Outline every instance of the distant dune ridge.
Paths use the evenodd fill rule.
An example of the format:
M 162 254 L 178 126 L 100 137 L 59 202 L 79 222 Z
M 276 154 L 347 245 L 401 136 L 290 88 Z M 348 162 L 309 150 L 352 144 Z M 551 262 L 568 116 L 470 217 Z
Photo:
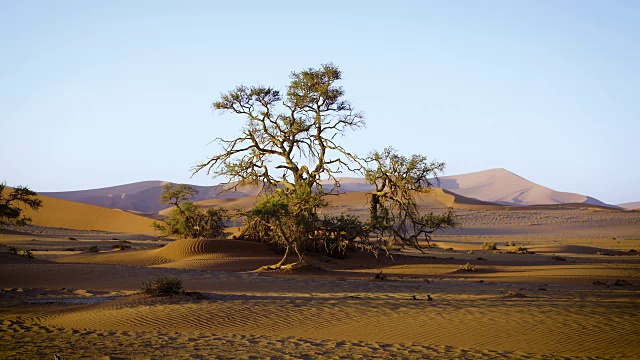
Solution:
M 592 197 L 573 193 L 561 192 L 533 183 L 505 169 L 491 169 L 467 174 L 440 177 L 439 181 L 433 181 L 433 185 L 444 190 L 436 193 L 440 201 L 468 205 L 489 205 L 485 202 L 496 204 L 524 206 L 574 203 L 604 206 L 611 206 Z M 97 189 L 63 192 L 45 192 L 41 195 L 105 207 L 143 213 L 156 213 L 169 207 L 158 202 L 163 186 L 166 182 L 160 181 L 145 181 L 136 183 Z M 199 192 L 194 201 L 202 201 L 216 199 L 233 199 L 256 196 L 259 192 L 258 187 L 240 187 L 235 191 L 218 194 L 221 187 L 230 185 L 217 185 L 215 186 L 192 186 Z M 345 193 L 370 191 L 371 187 L 363 178 L 341 178 L 339 191 Z M 639 208 L 640 203 L 622 204 L 636 207 L 624 208 Z M 325 182 L 325 192 L 332 188 L 329 182 Z M 454 201 L 451 196 L 458 195 L 458 201 Z
M 633 210 L 635 209 L 640 210 L 640 201 L 636 201 L 638 202 L 631 202 L 627 203 L 617 204 L 617 206 L 626 209 Z
M 439 182 L 434 185 L 464 196 L 505 205 L 536 205 L 578 203 L 603 206 L 611 206 L 603 202 L 591 197 L 574 193 L 560 192 L 551 189 L 531 182 L 505 169 L 500 168 L 481 171 L 467 174 L 441 177 Z

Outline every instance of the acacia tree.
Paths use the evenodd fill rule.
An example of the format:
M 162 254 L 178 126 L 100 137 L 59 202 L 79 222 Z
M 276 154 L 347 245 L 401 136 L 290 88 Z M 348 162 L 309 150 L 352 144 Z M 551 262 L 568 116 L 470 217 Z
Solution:
M 176 235 L 183 238 L 211 238 L 221 236 L 224 232 L 225 226 L 225 222 L 228 218 L 227 210 L 223 209 L 210 208 L 203 212 L 192 200 L 199 192 L 189 185 L 183 184 L 177 185 L 169 183 L 164 185 L 160 199 L 160 203 L 174 206 L 166 220 L 161 223 L 155 221 L 151 224 L 155 229 L 160 231 L 164 236 Z
M 244 228 L 239 237 L 276 245 L 284 250 L 283 258 L 276 264 L 267 268 L 278 269 L 286 262 L 291 251 L 297 253 L 299 262 L 303 262 L 300 251 L 301 247 L 317 249 L 321 244 L 328 253 L 340 257 L 348 246 L 356 244 L 376 252 L 381 248 L 388 252 L 391 244 L 398 243 L 420 248 L 419 240 L 422 235 L 428 242 L 433 231 L 455 225 L 451 211 L 443 215 L 420 215 L 415 196 L 429 187 L 428 176 L 442 171 L 444 163 L 427 163 L 426 158 L 415 155 L 409 159 L 399 156 L 390 148 L 380 153 L 374 151 L 368 161 L 373 167 L 369 169 L 362 165 L 364 161 L 343 148 L 336 140 L 348 130 L 355 130 L 365 126 L 362 114 L 354 110 L 349 102 L 343 99 L 344 90 L 335 83 L 342 78 L 339 69 L 334 64 L 326 64 L 317 69 L 311 68 L 291 74 L 291 81 L 285 93 L 266 86 L 241 86 L 221 95 L 221 99 L 213 104 L 214 109 L 242 116 L 246 121 L 239 137 L 232 139 L 217 138 L 213 141 L 220 146 L 221 152 L 192 168 L 194 174 L 201 171 L 229 179 L 225 191 L 235 190 L 238 186 L 249 185 L 259 186 L 265 198 L 245 215 Z M 318 209 L 327 205 L 322 196 L 325 192 L 320 181 L 328 179 L 333 185 L 328 193 L 334 192 L 340 186 L 336 175 L 344 169 L 365 173 L 369 181 L 377 189 L 370 194 L 371 218 L 367 224 L 352 216 L 319 219 Z M 369 232 L 379 233 L 379 241 L 370 241 Z
M 226 190 L 233 190 L 242 185 L 258 185 L 267 196 L 265 208 L 259 211 L 259 206 L 250 213 L 245 228 L 259 228 L 261 233 L 286 248 L 283 259 L 272 268 L 280 268 L 287 260 L 290 250 L 294 250 L 302 262 L 299 246 L 312 238 L 316 229 L 317 208 L 323 205 L 321 180 L 330 179 L 334 185 L 328 192 L 334 191 L 340 183 L 335 175 L 345 168 L 352 170 L 357 169 L 358 157 L 345 150 L 336 139 L 346 131 L 364 127 L 363 115 L 355 111 L 350 103 L 343 99 L 344 90 L 335 83 L 342 78 L 337 65 L 325 64 L 318 69 L 311 68 L 291 74 L 291 81 L 284 95 L 274 88 L 263 86 L 240 86 L 221 96 L 220 100 L 213 104 L 213 108 L 222 112 L 230 112 L 244 117 L 246 122 L 239 137 L 230 140 L 217 138 L 213 141 L 222 147 L 222 152 L 193 168 L 193 172 L 205 171 L 209 174 L 226 177 L 231 185 Z
M 412 247 L 422 251 L 419 241 L 423 238 L 430 247 L 431 234 L 439 230 L 456 226 L 455 216 L 451 209 L 441 214 L 436 214 L 432 212 L 425 214 L 420 211 L 417 201 L 421 195 L 428 194 L 432 185 L 430 178 L 437 179 L 439 174 L 444 170 L 445 164 L 437 161 L 430 161 L 423 155 L 414 155 L 409 158 L 398 154 L 394 148 L 389 147 L 380 152 L 372 150 L 367 161 L 371 166 L 365 172 L 366 181 L 376 188 L 369 194 L 370 208 L 370 228 L 380 235 L 376 248 L 383 248 L 388 254 L 390 247 L 394 244 Z
M 42 201 L 37 198 L 37 193 L 24 186 L 18 186 L 11 190 L 7 189 L 7 193 L 5 195 L 6 183 L 2 182 L 0 185 L 0 228 L 4 222 L 10 222 L 20 226 L 25 225 L 31 222 L 31 219 L 25 216 L 22 216 L 22 209 L 18 204 L 22 204 L 34 210 L 38 210 L 42 205 Z

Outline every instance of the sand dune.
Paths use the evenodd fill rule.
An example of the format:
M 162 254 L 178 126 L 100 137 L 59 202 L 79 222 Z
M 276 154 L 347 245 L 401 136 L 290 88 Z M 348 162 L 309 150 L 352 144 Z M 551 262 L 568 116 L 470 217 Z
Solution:
M 34 211 L 28 208 L 23 211 L 25 215 L 32 218 L 34 225 L 50 227 L 75 229 L 90 230 L 101 230 L 105 231 L 148 234 L 153 234 L 155 233 L 151 226 L 153 220 L 145 217 L 135 215 L 121 210 L 109 209 L 97 206 L 52 198 L 45 196 L 38 196 L 43 201 L 43 205 L 38 211 Z
M 504 169 L 493 169 L 473 173 L 441 177 L 439 182 L 434 180 L 433 185 L 444 189 L 450 196 L 455 194 L 468 198 L 464 200 L 458 198 L 455 204 L 478 205 L 488 205 L 484 204 L 472 203 L 469 199 L 492 203 L 521 206 L 549 204 L 581 203 L 602 206 L 611 206 L 591 197 L 573 193 L 559 192 L 531 182 Z M 51 197 L 148 214 L 164 210 L 169 207 L 159 203 L 162 186 L 167 182 L 157 181 L 146 181 L 137 183 L 99 189 L 65 192 L 51 192 L 42 194 Z M 220 192 L 223 188 L 231 188 L 235 183 L 221 185 L 209 186 L 192 186 L 199 192 L 194 201 L 207 201 L 215 199 L 234 199 L 257 196 L 260 188 L 248 186 L 239 187 L 236 191 Z M 360 192 L 368 192 L 372 187 L 361 178 L 344 177 L 339 179 L 340 183 L 339 191 L 343 193 Z M 332 190 L 333 183 L 324 180 L 325 191 Z M 440 198 L 445 202 L 450 201 Z
M 640 201 L 636 202 L 632 202 L 620 204 L 616 205 L 619 206 L 619 207 L 631 210 L 640 210 Z
M 573 203 L 585 203 L 597 205 L 608 205 L 598 200 L 584 195 L 556 191 L 529 181 L 504 169 L 493 169 L 466 174 L 442 177 L 436 185 L 461 195 L 485 201 L 508 205 L 531 205 Z
M 67 358 L 121 359 L 126 358 L 309 358 L 522 359 L 639 358 L 640 318 L 637 311 L 640 286 L 640 212 L 600 208 L 592 205 L 519 207 L 490 205 L 435 188 L 431 196 L 421 200 L 421 205 L 434 210 L 455 207 L 462 227 L 433 235 L 436 246 L 423 252 L 395 247 L 392 257 L 376 258 L 367 253 L 348 251 L 346 259 L 334 259 L 323 254 L 307 253 L 306 258 L 314 271 L 257 272 L 260 266 L 275 263 L 280 257 L 261 244 L 234 240 L 164 240 L 129 234 L 117 235 L 133 248 L 115 251 L 112 246 L 120 243 L 111 234 L 54 228 L 28 227 L 0 236 L 0 350 L 0 358 L 50 358 L 55 353 Z M 202 292 L 202 299 L 187 296 L 149 297 L 139 293 L 142 283 L 167 274 L 182 280 L 186 291 Z M 332 197 L 329 212 L 367 215 L 366 194 L 354 192 Z M 205 206 L 250 207 L 254 198 L 204 200 Z M 87 205 L 62 203 L 60 211 L 79 212 L 91 219 L 98 215 Z M 10 246 L 33 250 L 37 260 L 3 253 Z M 112 214 L 134 215 L 119 211 L 99 209 L 113 223 L 126 222 Z M 484 242 L 496 242 L 497 251 L 483 249 Z M 95 243 L 102 250 L 97 253 L 83 251 Z M 469 262 L 474 272 L 460 269 Z
M 113 251 L 98 253 L 83 253 L 59 258 L 55 261 L 74 263 L 85 263 L 150 266 L 173 268 L 186 268 L 212 270 L 237 271 L 251 271 L 268 264 L 276 263 L 280 258 L 264 245 L 258 243 L 236 240 L 223 240 L 181 239 L 170 243 L 160 249 L 144 250 Z

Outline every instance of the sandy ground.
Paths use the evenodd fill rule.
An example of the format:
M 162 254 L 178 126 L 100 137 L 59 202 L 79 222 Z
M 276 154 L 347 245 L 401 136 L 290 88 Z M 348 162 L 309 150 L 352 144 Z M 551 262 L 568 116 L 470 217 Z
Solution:
M 295 272 L 266 273 L 253 271 L 263 265 L 273 263 L 280 258 L 260 244 L 229 240 L 162 240 L 143 234 L 36 227 L 12 229 L 0 239 L 0 358 L 17 359 L 53 358 L 53 353 L 71 359 L 344 358 L 488 359 L 497 358 L 534 359 L 612 358 L 627 359 L 640 358 L 640 256 L 634 250 L 640 251 L 640 213 L 579 207 L 567 208 L 458 209 L 462 227 L 434 237 L 435 246 L 424 254 L 408 250 L 398 251 L 393 258 L 375 258 L 365 253 L 350 253 L 344 261 L 311 254 L 306 258 L 313 267 Z M 204 293 L 202 300 L 184 296 L 149 297 L 140 293 L 141 284 L 164 274 L 181 279 L 186 290 Z M 32 251 L 36 259 L 7 254 L 9 247 Z M 482 250 L 482 242 L 496 242 L 498 251 Z M 467 261 L 475 266 L 475 271 L 459 270 Z M 527 247 L 527 253 L 513 253 L 518 246 Z M 131 246 L 125 250 L 115 250 L 116 245 Z M 382 271 L 387 280 L 373 278 Z M 99 252 L 86 251 L 96 245 Z

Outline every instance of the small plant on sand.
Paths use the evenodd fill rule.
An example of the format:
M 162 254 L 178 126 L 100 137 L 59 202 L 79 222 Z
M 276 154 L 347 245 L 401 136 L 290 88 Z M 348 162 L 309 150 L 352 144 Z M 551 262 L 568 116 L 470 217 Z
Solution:
M 509 252 L 516 253 L 520 253 L 525 254 L 529 253 L 528 248 L 522 246 L 518 246 L 516 247 Z
M 469 254 L 473 254 L 473 250 L 469 250 L 468 253 Z
M 156 296 L 178 295 L 184 293 L 182 285 L 182 281 L 171 276 L 164 275 L 156 278 L 156 279 L 143 283 L 142 289 L 144 293 L 149 295 Z
M 514 298 L 523 298 L 527 296 L 523 294 L 514 290 L 510 290 L 505 297 Z
M 122 240 L 117 244 L 112 247 L 117 250 L 123 250 L 130 249 L 131 247 L 131 246 L 126 244 L 129 242 Z
M 465 265 L 461 265 L 459 268 L 460 270 L 467 271 L 475 271 L 475 265 L 471 264 L 468 261 Z
M 383 272 L 381 271 L 377 274 L 376 274 L 374 278 L 380 280 L 387 280 L 387 276 L 383 274 Z
M 99 250 L 98 246 L 94 245 L 92 246 L 91 246 L 86 250 L 89 252 L 97 252 L 95 253 L 99 252 Z
M 28 250 L 23 250 L 20 255 L 24 257 L 32 259 L 35 258 L 35 257 L 32 252 Z
M 487 250 L 497 250 L 497 246 L 495 242 L 484 242 L 482 245 L 482 249 Z
M 7 251 L 7 253 L 14 255 L 18 255 L 18 249 L 15 247 L 10 247 Z

